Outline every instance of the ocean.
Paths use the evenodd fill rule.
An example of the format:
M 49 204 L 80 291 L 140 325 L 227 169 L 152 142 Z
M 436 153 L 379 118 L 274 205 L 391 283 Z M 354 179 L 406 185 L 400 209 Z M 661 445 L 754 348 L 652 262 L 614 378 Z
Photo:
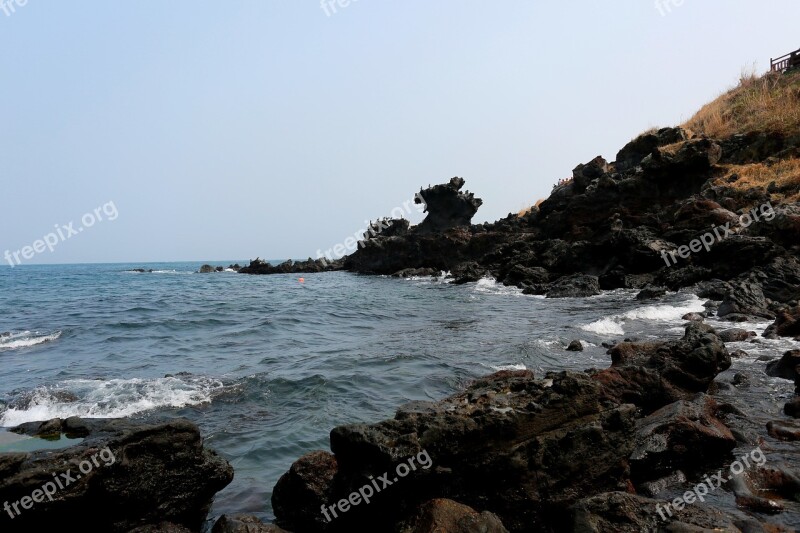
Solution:
M 539 375 L 552 371 L 604 368 L 611 364 L 602 342 L 680 338 L 684 330 L 683 314 L 704 310 L 703 300 L 688 292 L 671 293 L 661 300 L 640 302 L 632 290 L 613 291 L 589 298 L 553 300 L 527 295 L 489 279 L 461 286 L 452 285 L 444 276 L 402 279 L 337 272 L 299 275 L 248 276 L 231 272 L 198 274 L 199 263 L 113 264 L 0 267 L 0 427 L 12 427 L 25 422 L 77 416 L 94 418 L 123 417 L 145 420 L 185 416 L 199 426 L 207 444 L 235 467 L 234 482 L 217 495 L 210 520 L 224 513 L 250 513 L 272 521 L 271 491 L 280 476 L 304 453 L 329 447 L 329 431 L 339 424 L 376 422 L 392 416 L 398 407 L 412 400 L 436 400 L 461 390 L 471 379 L 503 369 L 531 369 Z M 756 343 L 730 343 L 729 350 L 744 348 L 748 353 L 717 379 L 728 383 L 737 371 L 750 375 L 750 387 L 740 390 L 725 386 L 719 394 L 751 414 L 757 424 L 778 416 L 783 403 L 793 396 L 793 383 L 765 376 L 760 356 L 776 357 L 793 346 L 793 341 L 757 339 Z M 708 321 L 718 327 L 745 327 L 761 333 L 768 323 L 726 324 Z M 584 352 L 565 351 L 572 339 L 583 340 Z M 135 268 L 153 269 L 152 273 L 129 272 Z M 204 261 L 217 265 L 236 261 Z

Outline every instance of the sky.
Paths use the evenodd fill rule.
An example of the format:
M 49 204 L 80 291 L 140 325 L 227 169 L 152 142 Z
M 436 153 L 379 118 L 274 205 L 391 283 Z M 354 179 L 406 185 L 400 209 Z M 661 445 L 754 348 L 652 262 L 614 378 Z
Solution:
M 416 224 L 423 215 L 403 207 L 421 187 L 462 176 L 467 188 L 485 201 L 473 222 L 494 221 L 546 197 L 558 179 L 570 176 L 573 167 L 600 155 L 612 160 L 623 145 L 647 128 L 679 124 L 737 81 L 743 69 L 768 70 L 770 59 L 800 47 L 796 27 L 800 6 L 796 0 L 617 0 L 613 2 L 547 0 L 342 0 L 168 0 L 1 0 L 0 25 L 0 254 L 17 252 L 19 263 L 141 262 L 315 257 L 398 207 Z M 49 234 L 50 245 L 19 255 Z

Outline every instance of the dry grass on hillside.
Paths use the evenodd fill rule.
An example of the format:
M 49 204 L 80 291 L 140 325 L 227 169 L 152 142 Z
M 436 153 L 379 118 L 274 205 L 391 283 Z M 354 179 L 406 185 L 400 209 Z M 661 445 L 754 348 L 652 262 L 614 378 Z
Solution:
M 533 207 L 529 205 L 525 207 L 518 211 L 517 216 L 521 217 L 526 215 L 530 212 Z M 545 200 L 546 199 L 540 199 L 535 202 L 534 206 L 537 207 L 541 205 Z
M 683 126 L 698 134 L 704 134 L 713 138 L 724 138 L 735 134 L 756 131 L 778 132 L 788 135 L 800 134 L 800 72 L 782 74 L 771 72 L 759 77 L 753 73 L 743 74 L 738 86 L 730 90 L 702 108 Z
M 800 158 L 791 158 L 769 165 L 762 163 L 743 165 L 726 165 L 727 174 L 722 180 L 727 182 L 735 173 L 740 178 L 731 184 L 736 189 L 749 189 L 759 187 L 767 188 L 773 181 L 777 189 L 787 191 L 779 195 L 780 200 L 791 202 L 800 202 Z

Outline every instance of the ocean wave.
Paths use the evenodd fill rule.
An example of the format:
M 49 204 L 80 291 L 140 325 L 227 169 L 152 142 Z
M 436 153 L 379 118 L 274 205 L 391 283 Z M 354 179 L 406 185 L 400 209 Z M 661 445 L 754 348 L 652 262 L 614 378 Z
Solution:
M 612 317 L 607 317 L 598 320 L 586 325 L 582 325 L 580 328 L 586 331 L 600 335 L 624 335 L 624 330 L 621 322 L 618 318 Z
M 152 379 L 68 380 L 53 386 L 43 386 L 21 394 L 10 402 L 6 410 L 0 414 L 0 427 L 13 427 L 23 423 L 76 416 L 84 418 L 123 418 L 158 408 L 178 408 L 209 403 L 217 393 L 224 389 L 223 382 L 212 378 L 184 375 Z
M 516 371 L 527 370 L 526 365 L 522 364 L 511 364 L 507 365 L 487 365 L 495 371 Z
M 480 279 L 475 283 L 474 292 L 503 295 L 512 295 L 517 296 L 522 295 L 522 290 L 513 286 L 507 286 L 497 282 L 495 278 L 488 276 Z
M 40 344 L 53 341 L 57 339 L 61 336 L 62 332 L 58 331 L 48 334 L 42 334 L 38 332 L 22 331 L 24 332 L 8 332 L 0 335 L 0 351 L 30 347 Z
M 603 335 L 621 335 L 625 333 L 624 326 L 627 321 L 642 320 L 656 322 L 681 322 L 684 315 L 688 313 L 704 311 L 703 300 L 692 294 L 691 297 L 685 301 L 675 305 L 665 304 L 644 306 L 624 313 L 602 318 L 591 323 L 579 327 L 585 331 Z

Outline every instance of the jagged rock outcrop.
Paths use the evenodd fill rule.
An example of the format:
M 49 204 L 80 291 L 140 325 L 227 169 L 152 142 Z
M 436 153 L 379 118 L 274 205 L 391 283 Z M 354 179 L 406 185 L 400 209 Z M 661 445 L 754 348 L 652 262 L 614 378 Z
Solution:
M 800 204 L 776 200 L 775 193 L 787 199 L 800 193 L 800 183 L 772 187 L 772 193 L 761 187 L 739 187 L 737 175 L 721 181 L 726 172 L 721 163 L 773 161 L 800 151 L 800 138 L 753 134 L 724 139 L 697 137 L 682 128 L 666 128 L 637 137 L 621 150 L 612 164 L 599 157 L 574 168 L 572 180 L 554 189 L 552 195 L 522 216 L 512 215 L 492 223 L 468 225 L 482 201 L 461 191 L 465 181 L 459 177 L 419 192 L 417 201 L 426 203 L 428 216 L 419 226 L 393 225 L 394 229 L 370 236 L 364 246 L 334 265 L 291 263 L 274 267 L 257 263 L 241 270 L 245 273 L 307 272 L 340 269 L 362 273 L 390 275 L 410 270 L 451 271 L 458 283 L 474 282 L 487 275 L 532 294 L 548 294 L 580 297 L 595 293 L 594 283 L 587 284 L 587 276 L 597 277 L 599 289 L 642 288 L 651 285 L 674 291 L 715 279 L 728 284 L 719 315 L 735 322 L 753 316 L 770 318 L 784 306 L 800 298 Z M 741 227 L 741 221 L 753 222 Z
M 72 438 L 84 438 L 79 444 L 62 450 L 51 450 L 28 453 L 0 453 L 0 502 L 18 503 L 19 514 L 12 519 L 7 511 L 0 513 L 0 529 L 6 533 L 57 530 L 68 524 L 84 524 L 90 520 L 86 530 L 126 533 L 137 528 L 149 527 L 151 531 L 177 531 L 179 526 L 197 532 L 206 517 L 214 495 L 233 480 L 233 469 L 226 461 L 204 446 L 198 428 L 188 421 L 178 420 L 157 424 L 142 424 L 125 420 L 86 420 L 72 418 L 23 425 L 13 431 L 33 436 L 59 436 L 63 433 Z M 168 522 L 173 529 L 155 529 Z
M 692 399 L 696 393 L 706 391 L 717 374 L 729 368 L 731 364 L 730 354 L 711 326 L 693 321 L 686 327 L 685 334 L 682 340 L 663 342 L 624 342 L 616 344 L 610 351 L 613 366 L 594 375 L 594 379 L 604 384 L 604 392 L 611 400 L 622 403 L 634 403 L 650 412 L 675 401 Z
M 579 373 L 571 372 L 550 373 L 538 379 L 529 371 L 503 371 L 478 380 L 464 391 L 439 402 L 415 402 L 401 408 L 393 420 L 337 427 L 331 433 L 331 452 L 315 452 L 298 460 L 276 485 L 272 501 L 279 525 L 285 529 L 312 532 L 356 531 L 368 524 L 373 530 L 392 531 L 397 524 L 413 524 L 432 499 L 445 498 L 475 509 L 494 513 L 509 531 L 566 531 L 570 508 L 583 498 L 614 491 L 629 491 L 633 486 L 659 480 L 679 468 L 692 473 L 718 461 L 732 449 L 736 441 L 718 417 L 717 404 L 704 394 L 716 374 L 731 364 L 724 347 L 709 326 L 692 323 L 682 341 L 622 346 L 616 353 L 615 380 L 600 372 Z M 379 478 L 384 492 L 371 490 L 369 506 L 353 506 L 329 521 L 319 509 L 349 497 Z M 409 459 L 425 454 L 428 468 L 417 468 L 401 477 L 396 474 Z M 660 393 L 647 394 L 640 392 L 646 387 L 662 388 Z M 700 446 L 708 453 L 693 453 Z M 476 512 L 465 514 L 477 520 Z M 640 391 L 637 395 L 621 391 Z
M 420 191 L 415 198 L 415 204 L 424 203 L 427 216 L 419 225 L 414 228 L 415 232 L 420 234 L 441 232 L 460 226 L 469 226 L 474 215 L 482 204 L 482 200 L 473 196 L 469 191 L 460 192 L 465 182 L 463 178 L 455 177 L 446 184 L 436 185 Z

